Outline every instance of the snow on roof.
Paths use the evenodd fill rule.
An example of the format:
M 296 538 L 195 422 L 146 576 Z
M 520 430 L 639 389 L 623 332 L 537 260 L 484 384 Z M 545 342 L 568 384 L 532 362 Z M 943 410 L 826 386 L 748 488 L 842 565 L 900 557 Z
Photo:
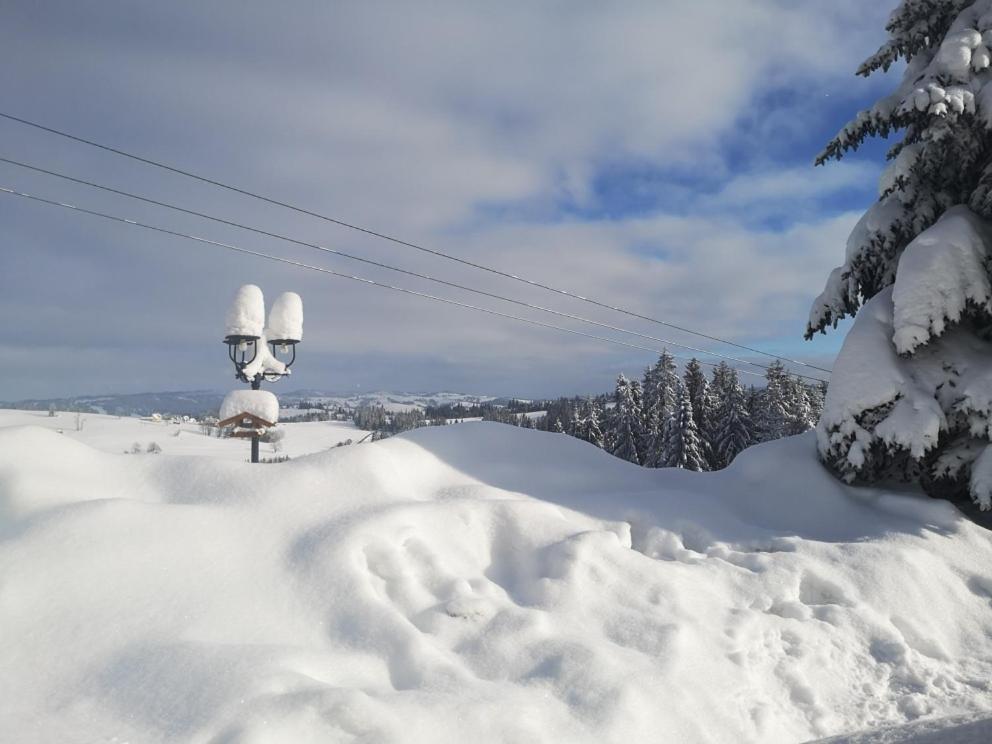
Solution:
M 226 335 L 262 336 L 264 327 L 264 298 L 261 290 L 257 285 L 248 284 L 240 287 L 228 311 L 226 322 Z
M 265 332 L 266 337 L 271 340 L 293 340 L 302 341 L 303 317 L 302 299 L 296 292 L 285 292 L 276 299 L 269 314 L 268 325 Z
M 228 393 L 222 404 L 219 417 L 221 421 L 243 413 L 247 413 L 258 417 L 270 423 L 277 423 L 279 419 L 279 405 L 276 396 L 270 392 L 259 390 L 238 390 Z

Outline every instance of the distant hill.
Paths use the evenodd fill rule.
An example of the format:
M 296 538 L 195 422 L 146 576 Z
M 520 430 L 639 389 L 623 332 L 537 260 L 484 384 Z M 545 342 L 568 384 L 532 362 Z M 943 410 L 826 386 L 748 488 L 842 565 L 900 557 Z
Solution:
M 24 400 L 12 402 L 0 402 L 0 408 L 28 410 L 47 410 L 51 408 L 62 411 L 77 411 L 124 416 L 138 415 L 145 416 L 155 413 L 196 416 L 200 416 L 217 413 L 225 393 L 217 391 L 178 391 L 174 392 L 155 392 Z M 275 391 L 284 407 L 291 408 L 304 401 L 353 409 L 366 405 L 381 405 L 391 411 L 405 411 L 435 405 L 463 403 L 469 405 L 498 400 L 494 397 L 448 392 L 420 393 L 386 392 L 382 391 L 362 393 L 337 393 L 313 390 Z

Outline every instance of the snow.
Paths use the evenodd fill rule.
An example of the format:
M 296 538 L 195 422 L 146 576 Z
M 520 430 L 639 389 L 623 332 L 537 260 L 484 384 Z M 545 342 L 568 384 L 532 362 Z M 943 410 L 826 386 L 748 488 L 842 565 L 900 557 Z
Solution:
M 847 480 L 905 475 L 900 452 L 907 452 L 918 465 L 937 446 L 949 448 L 948 458 L 939 453 L 935 470 L 929 470 L 928 476 L 958 474 L 961 480 L 970 473 L 970 494 L 983 510 L 992 509 L 992 454 L 979 455 L 992 436 L 992 379 L 987 368 L 992 345 L 968 323 L 960 323 L 968 313 L 987 318 L 992 312 L 992 289 L 986 268 L 992 243 L 992 226 L 961 204 L 947 210 L 936 223 L 918 235 L 903 251 L 893 285 L 880 291 L 862 307 L 835 362 L 824 410 L 817 428 L 819 449 L 825 461 Z
M 978 502 L 984 509 L 988 509 L 992 503 L 992 445 L 987 445 L 977 457 L 972 467 L 970 482 L 971 491 Z
M 249 380 L 254 379 L 256 375 L 270 373 L 278 375 L 288 375 L 291 371 L 286 365 L 275 357 L 270 350 L 266 336 L 263 334 L 256 343 L 256 354 L 253 360 L 242 369 L 243 375 Z
M 265 331 L 266 338 L 274 340 L 291 340 L 302 341 L 303 315 L 302 301 L 299 295 L 293 292 L 285 292 L 277 298 L 270 311 L 268 325 Z
M 907 246 L 899 263 L 893 296 L 894 312 L 894 343 L 899 354 L 910 353 L 933 336 L 940 336 L 949 324 L 960 320 L 969 303 L 992 313 L 992 288 L 985 266 L 988 260 L 987 246 L 992 239 L 992 231 L 987 223 L 963 205 L 948 209 L 937 223 L 922 233 Z
M 817 744 L 986 744 L 992 740 L 992 717 L 981 715 L 957 716 L 932 720 L 925 720 L 898 726 L 884 727 L 870 731 L 820 740 Z
M 911 450 L 915 456 L 921 456 L 937 442 L 940 431 L 946 428 L 946 420 L 934 396 L 934 385 L 918 383 L 914 375 L 915 362 L 898 356 L 890 341 L 893 327 L 892 312 L 892 287 L 880 292 L 861 308 L 857 321 L 850 330 L 834 364 L 823 412 L 817 428 L 820 452 L 826 457 L 845 440 L 853 437 L 854 442 L 847 454 L 848 461 L 856 468 L 861 468 L 867 450 L 873 440 L 873 434 L 858 423 L 862 412 L 896 402 L 890 414 L 876 428 L 875 433 L 887 443 Z
M 264 320 L 264 299 L 261 289 L 255 285 L 248 284 L 240 287 L 228 311 L 226 322 L 226 336 L 239 335 L 259 337 L 263 334 Z
M 967 79 L 971 66 L 972 50 L 981 43 L 981 34 L 971 28 L 962 32 L 948 35 L 941 45 L 936 55 L 935 64 L 938 71 L 954 77 Z
M 241 462 L 247 462 L 249 452 L 248 445 L 243 439 L 221 438 L 205 433 L 198 423 L 173 423 L 166 421 L 155 422 L 149 419 L 89 414 L 81 415 L 82 431 L 75 431 L 75 414 L 63 412 L 52 418 L 44 412 L 0 409 L 0 429 L 27 426 L 44 428 L 54 432 L 60 431 L 65 438 L 81 442 L 104 453 L 119 454 L 130 450 L 135 442 L 145 449 L 152 441 L 161 446 L 164 456 L 193 456 Z M 354 426 L 351 422 L 331 421 L 327 422 L 292 422 L 279 424 L 286 434 L 277 453 L 267 444 L 262 444 L 262 457 L 285 455 L 295 458 L 329 449 L 348 440 L 357 442 L 370 433 Z
M 236 390 L 227 394 L 221 406 L 219 416 L 221 421 L 242 413 L 252 414 L 272 424 L 278 423 L 279 417 L 279 404 L 275 395 L 269 391 L 259 390 Z
M 879 180 L 879 196 L 882 197 L 895 189 L 901 180 L 910 178 L 912 169 L 924 149 L 921 144 L 912 144 L 903 147 L 895 158 L 887 166 Z M 925 98 L 924 107 L 929 104 L 930 96 L 927 92 L 921 90 L 920 94 Z M 856 239 L 863 240 L 865 235 L 861 235 Z
M 945 716 L 992 716 L 992 535 L 961 517 L 950 504 L 914 495 L 844 487 L 823 470 L 806 435 L 749 449 L 726 471 L 704 474 L 637 468 L 573 438 L 490 423 L 422 429 L 372 444 L 341 448 L 277 465 L 257 466 L 202 457 L 108 455 L 42 427 L 0 428 L 0 729 L 10 741 L 254 742 L 640 742 L 794 742 Z

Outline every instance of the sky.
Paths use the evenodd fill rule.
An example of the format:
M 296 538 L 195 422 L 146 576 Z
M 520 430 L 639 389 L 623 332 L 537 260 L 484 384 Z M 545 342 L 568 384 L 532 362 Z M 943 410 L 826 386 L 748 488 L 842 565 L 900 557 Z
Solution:
M 852 0 L 723 0 L 438 2 L 77 2 L 8 0 L 0 27 L 0 110 L 443 252 L 723 338 L 829 367 L 846 327 L 808 343 L 802 340 L 809 305 L 842 257 L 847 234 L 877 194 L 884 142 L 820 169 L 812 161 L 834 132 L 888 89 L 892 80 L 854 77 L 854 69 L 883 42 L 888 5 Z M 619 371 L 638 375 L 657 355 L 503 319 L 0 195 L 0 400 L 185 389 L 225 389 L 235 384 L 222 342 L 225 311 L 240 284 L 257 283 L 270 301 L 287 289 L 302 294 L 306 320 L 297 362 L 281 389 L 441 391 L 532 397 L 605 391 Z M 735 350 L 374 238 L 0 119 L 0 155 L 419 272 L 657 337 L 736 356 Z M 408 288 L 656 348 L 661 344 L 466 293 L 0 164 L 0 185 Z

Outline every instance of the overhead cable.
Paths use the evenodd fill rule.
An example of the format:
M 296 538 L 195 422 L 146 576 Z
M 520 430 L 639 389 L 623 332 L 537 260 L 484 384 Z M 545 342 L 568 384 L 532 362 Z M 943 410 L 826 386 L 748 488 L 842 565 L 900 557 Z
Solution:
M 51 206 L 58 207 L 120 223 L 229 250 L 235 252 L 333 276 L 442 303 L 540 327 L 639 350 L 660 354 L 661 350 L 608 337 L 588 333 L 463 302 L 381 282 L 245 248 L 233 244 L 193 235 L 170 229 L 30 194 L 0 185 L 0 192 Z M 743 374 L 761 377 L 759 373 L 742 370 L 737 370 Z M 717 364 L 697 360 L 701 364 L 713 367 Z M 671 355 L 685 360 L 685 356 Z
M 763 356 L 827 373 L 832 370 L 803 361 L 782 356 L 639 313 L 628 309 L 563 289 L 437 250 L 433 249 L 337 218 L 326 215 L 205 176 L 66 132 L 0 111 L 0 117 L 52 134 L 90 146 L 223 189 L 312 217 L 383 240 L 432 255 L 577 300 L 699 337 Z
M 318 244 L 294 238 L 147 197 L 15 160 L 0 156 L 0 162 L 5 163 L 146 203 L 305 247 L 461 290 L 550 314 L 690 351 L 767 370 L 767 365 L 639 332 L 592 319 L 493 293 L 359 256 Z M 820 382 L 820 378 L 806 377 Z

